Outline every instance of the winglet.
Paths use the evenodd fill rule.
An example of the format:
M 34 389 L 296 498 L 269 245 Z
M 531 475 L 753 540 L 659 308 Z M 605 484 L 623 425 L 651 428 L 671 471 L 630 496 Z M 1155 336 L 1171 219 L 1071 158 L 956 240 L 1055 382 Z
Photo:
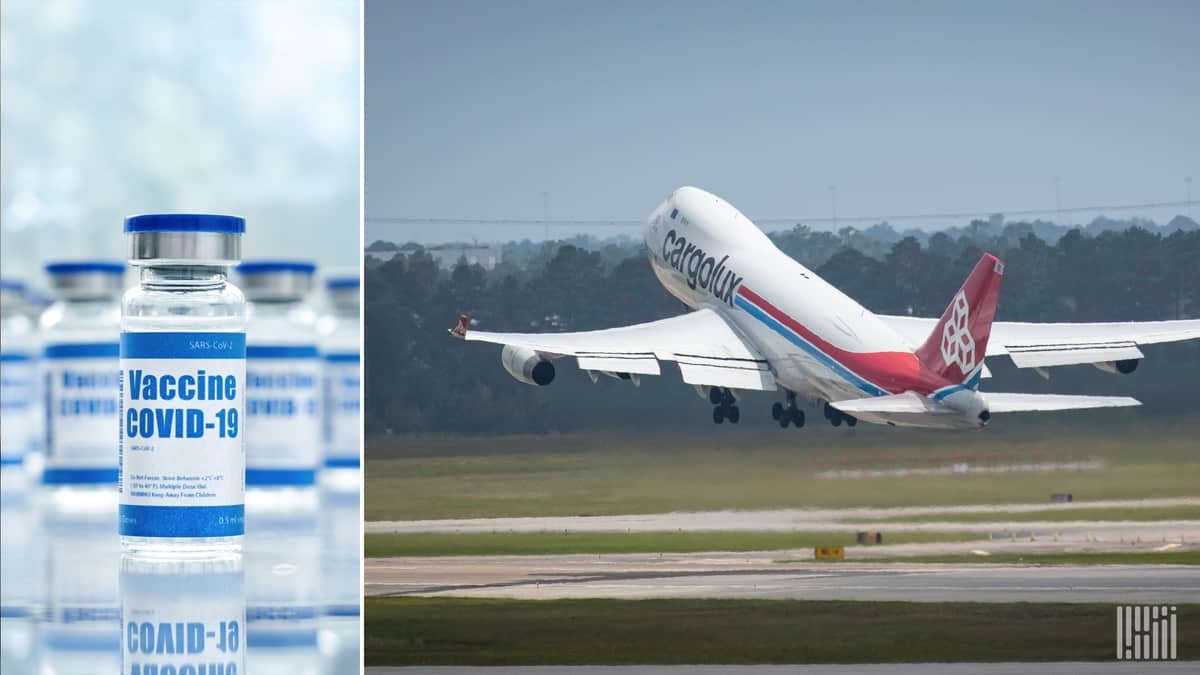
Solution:
M 469 318 L 466 314 L 461 315 L 456 323 L 449 331 L 452 336 L 465 339 L 469 323 Z

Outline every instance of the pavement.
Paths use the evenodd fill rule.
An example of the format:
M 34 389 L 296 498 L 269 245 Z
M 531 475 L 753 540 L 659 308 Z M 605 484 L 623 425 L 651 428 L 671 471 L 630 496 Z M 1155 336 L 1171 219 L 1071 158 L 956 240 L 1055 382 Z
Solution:
M 533 599 L 584 598 L 741 598 L 941 602 L 1035 602 L 1200 603 L 1200 567 L 1183 565 L 1069 565 L 1037 566 L 980 563 L 790 562 L 786 551 L 732 553 L 481 556 L 368 559 L 365 563 L 367 596 L 440 596 Z
M 1200 567 L 1169 565 L 1078 565 L 1034 566 L 977 562 L 950 564 L 871 562 L 881 558 L 967 554 L 983 557 L 1005 553 L 1025 553 L 1200 550 L 1200 520 L 1148 521 L 1004 521 L 1005 512 L 1037 512 L 1051 507 L 1045 504 L 999 504 L 974 506 L 693 512 L 617 516 L 472 519 L 367 523 L 368 533 L 462 532 L 844 531 L 848 530 L 884 531 L 884 545 L 846 547 L 846 563 L 812 563 L 813 549 L 727 553 L 614 554 L 444 557 L 367 559 L 365 563 L 366 595 L 441 595 L 538 599 L 592 597 L 625 598 L 666 597 L 781 598 L 845 600 L 1093 602 L 1200 602 Z M 1094 508 L 1200 507 L 1200 498 L 1080 502 L 1051 506 L 1064 512 Z M 887 531 L 978 531 L 983 538 L 974 541 L 887 544 Z M 997 513 L 997 520 L 986 522 L 879 522 L 886 519 L 962 513 Z
M 535 532 L 799 531 L 896 530 L 941 532 L 970 530 L 989 533 L 996 539 L 1025 536 L 1070 538 L 1082 542 L 1100 537 L 1114 540 L 1138 538 L 1200 541 L 1200 497 L 1138 500 L 1110 500 L 1053 504 L 1003 504 L 926 507 L 820 509 L 736 510 L 600 516 L 519 517 L 367 522 L 364 527 L 367 534 Z M 1129 509 L 1182 506 L 1197 508 L 1197 519 L 1146 522 L 1080 520 L 1021 522 L 1005 521 L 1005 512 L 1025 513 L 1051 510 L 1068 513 L 1084 509 L 1106 508 Z M 951 521 L 891 522 L 892 519 L 961 513 L 998 515 L 994 521 L 964 523 Z

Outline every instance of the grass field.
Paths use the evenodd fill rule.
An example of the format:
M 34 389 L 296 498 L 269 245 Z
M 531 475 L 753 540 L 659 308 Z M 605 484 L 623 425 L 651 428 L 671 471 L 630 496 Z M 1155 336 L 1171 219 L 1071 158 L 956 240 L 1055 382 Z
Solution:
M 1129 551 L 1123 552 L 1018 553 L 1002 553 L 985 556 L 970 554 L 960 554 L 929 556 L 902 556 L 883 558 L 865 558 L 851 559 L 851 562 L 940 563 L 986 563 L 995 564 L 1016 563 L 1034 565 L 1096 565 L 1119 564 L 1167 564 L 1200 565 L 1200 551 Z M 775 562 L 788 563 L 809 563 L 811 559 L 783 559 Z
M 365 642 L 367 665 L 452 664 L 590 664 L 881 663 L 959 661 L 1108 661 L 1114 658 L 1114 610 L 1112 604 L 817 602 L 786 600 L 575 600 L 533 601 L 441 598 L 367 598 Z M 1188 646 L 1200 644 L 1200 605 L 1178 605 L 1178 641 L 1182 658 L 1188 658 Z
M 541 555 L 599 553 L 677 553 L 694 552 L 783 550 L 821 546 L 854 545 L 855 532 L 658 532 L 624 533 L 501 532 L 497 533 L 448 534 L 430 533 L 394 535 L 384 534 L 366 534 L 365 557 L 488 555 Z M 969 532 L 900 532 L 887 533 L 888 543 L 914 543 L 981 540 L 983 535 Z
M 366 520 L 648 513 L 684 510 L 987 504 L 991 503 L 1046 503 L 1054 492 L 1072 492 L 1077 500 L 1200 496 L 1200 453 L 1195 452 L 1200 422 L 1148 421 L 1143 426 L 1057 427 L 1048 422 L 1031 429 L 1014 426 L 977 433 L 943 433 L 896 429 L 861 428 L 843 433 L 796 431 L 781 433 L 722 428 L 697 436 L 645 433 L 486 437 L 388 437 L 368 440 L 366 479 Z M 1104 469 L 847 479 L 817 477 L 817 473 L 830 470 L 944 466 L 961 463 L 990 466 L 1034 462 L 1075 462 L 1102 460 Z
M 1128 508 L 1055 508 L 1033 511 L 948 512 L 872 519 L 846 519 L 846 523 L 912 523 L 935 522 L 975 523 L 988 522 L 1047 522 L 1070 521 L 1135 521 L 1200 520 L 1200 506 L 1168 506 L 1162 507 Z

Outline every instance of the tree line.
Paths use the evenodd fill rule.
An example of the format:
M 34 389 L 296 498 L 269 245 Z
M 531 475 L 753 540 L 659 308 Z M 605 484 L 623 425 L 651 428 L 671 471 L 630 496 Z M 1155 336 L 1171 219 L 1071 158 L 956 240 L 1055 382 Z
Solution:
M 664 364 L 662 377 L 644 377 L 640 387 L 603 377 L 595 385 L 568 358 L 557 362 L 558 378 L 549 387 L 534 387 L 514 381 L 500 365 L 500 346 L 452 340 L 446 333 L 460 314 L 468 314 L 478 329 L 525 332 L 590 330 L 649 321 L 682 313 L 686 308 L 660 287 L 643 252 L 629 253 L 613 246 L 591 251 L 560 241 L 489 270 L 462 262 L 450 270 L 439 269 L 430 255 L 418 247 L 386 262 L 368 264 L 365 277 L 366 398 L 364 415 L 367 434 L 444 432 L 467 433 L 537 433 L 585 429 L 672 428 L 704 424 L 711 407 L 681 381 L 673 364 Z M 996 320 L 1021 321 L 1137 321 L 1200 317 L 1200 229 L 1165 234 L 1140 227 L 1091 234 L 1075 228 L 1049 244 L 1032 230 L 1013 224 L 996 233 L 981 227 L 931 235 L 924 243 L 910 235 L 886 246 L 879 239 L 813 231 L 801 226 L 772 236 L 780 248 L 876 313 L 938 316 L 985 250 L 998 255 L 1007 265 Z M 1196 342 L 1145 348 L 1148 357 L 1133 376 L 1113 376 L 1085 366 L 1054 369 L 1049 382 L 998 359 L 988 361 L 995 375 L 985 389 L 1131 394 L 1148 404 L 1143 414 L 1169 414 L 1193 409 L 1200 375 L 1200 345 Z M 753 393 L 743 404 L 743 425 L 772 423 L 767 408 L 778 395 Z

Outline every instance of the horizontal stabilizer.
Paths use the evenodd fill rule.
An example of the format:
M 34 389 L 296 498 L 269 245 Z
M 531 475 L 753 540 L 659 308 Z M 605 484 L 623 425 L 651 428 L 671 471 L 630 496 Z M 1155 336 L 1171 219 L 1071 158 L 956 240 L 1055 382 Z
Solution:
M 1078 409 L 1139 406 L 1141 401 L 1130 397 L 1039 394 L 1008 393 L 982 393 L 992 413 L 1047 411 Z
M 904 413 L 953 414 L 957 411 L 913 392 L 908 392 L 900 394 L 845 400 L 830 403 L 834 407 L 849 414 L 862 413 Z
M 1141 404 L 1138 400 L 1128 397 L 1009 393 L 981 393 L 991 413 L 1005 413 L 1136 406 Z M 846 400 L 830 403 L 837 409 L 850 414 L 869 413 L 914 414 L 955 414 L 960 411 L 912 392 L 902 394 Z

